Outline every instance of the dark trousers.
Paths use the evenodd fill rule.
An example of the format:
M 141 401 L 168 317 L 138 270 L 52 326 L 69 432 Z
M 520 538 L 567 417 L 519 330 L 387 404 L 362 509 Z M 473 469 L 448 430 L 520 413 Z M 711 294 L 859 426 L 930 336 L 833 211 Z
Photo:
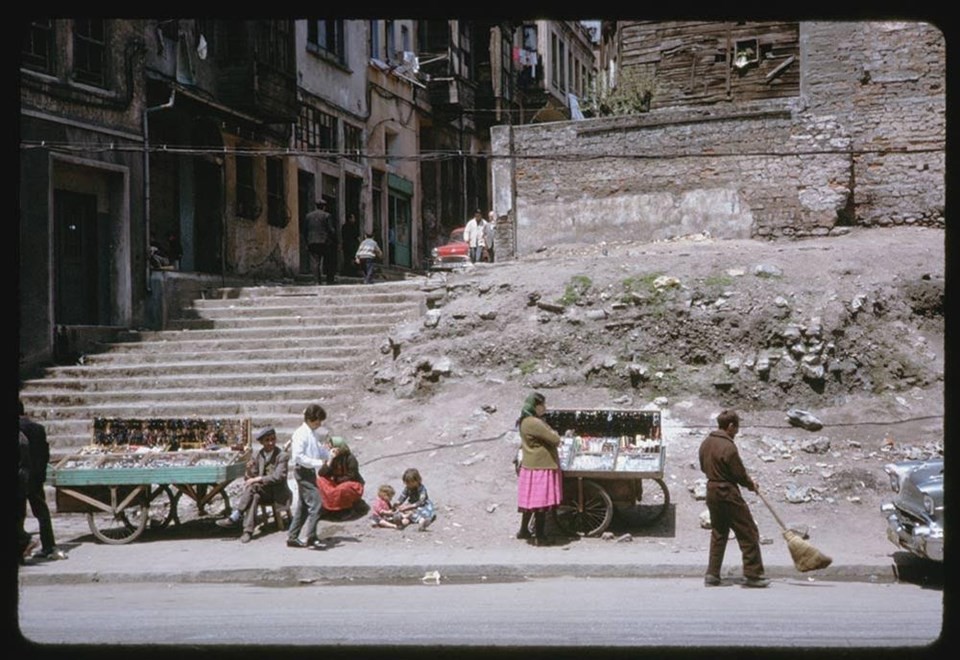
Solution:
M 373 281 L 375 263 L 374 259 L 366 258 L 360 258 L 360 264 L 363 272 L 364 284 L 371 284 Z
M 288 532 L 288 540 L 294 540 L 303 535 L 300 530 L 305 530 L 305 536 L 302 540 L 310 541 L 316 538 L 316 529 L 322 509 L 322 499 L 316 481 L 316 470 L 297 467 L 295 477 L 298 490 L 298 502 Z
M 317 280 L 318 284 L 323 284 L 325 279 L 325 284 L 334 284 L 337 267 L 337 258 L 338 252 L 336 244 L 326 243 L 319 244 L 313 243 L 308 246 L 309 250 L 318 261 L 317 268 Z
M 55 540 L 52 525 L 52 521 L 50 512 L 42 486 L 39 489 L 35 488 L 28 493 L 26 499 L 22 500 L 20 516 L 21 520 L 25 520 L 26 514 L 26 503 L 29 502 L 32 513 L 39 523 L 39 530 L 42 550 L 53 550 L 55 547 Z
M 759 542 L 759 532 L 747 505 L 734 484 L 723 484 L 718 487 L 708 483 L 706 503 L 710 514 L 712 526 L 707 574 L 720 577 L 723 560 L 730 530 L 733 530 L 741 551 L 743 562 L 743 575 L 748 578 L 763 577 L 764 570 Z
M 288 502 L 289 491 L 285 483 L 268 486 L 264 486 L 259 483 L 245 486 L 234 508 L 243 514 L 243 531 L 251 534 L 255 531 L 257 511 L 260 504 L 271 504 L 275 502 Z

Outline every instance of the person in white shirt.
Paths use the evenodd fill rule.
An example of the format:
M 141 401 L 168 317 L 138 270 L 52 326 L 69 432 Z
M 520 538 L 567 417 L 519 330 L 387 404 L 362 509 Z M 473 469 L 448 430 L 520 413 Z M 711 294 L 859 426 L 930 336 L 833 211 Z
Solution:
M 481 260 L 483 245 L 483 227 L 485 222 L 480 209 L 476 209 L 474 216 L 466 223 L 464 231 L 464 241 L 468 244 L 470 261 L 474 263 Z
M 329 458 L 329 452 L 326 447 L 330 431 L 322 425 L 326 418 L 326 411 L 318 404 L 311 404 L 304 410 L 304 423 L 293 433 L 291 441 L 291 457 L 298 494 L 297 506 L 288 531 L 287 546 L 301 548 L 316 546 L 316 528 L 320 517 L 322 504 L 320 494 L 316 481 L 318 468 L 324 465 Z

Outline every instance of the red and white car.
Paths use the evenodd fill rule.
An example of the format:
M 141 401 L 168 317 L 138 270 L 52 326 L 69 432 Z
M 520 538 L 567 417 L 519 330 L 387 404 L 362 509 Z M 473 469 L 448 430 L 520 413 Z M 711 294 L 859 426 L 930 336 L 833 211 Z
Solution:
M 470 263 L 469 254 L 469 246 L 464 240 L 464 227 L 457 227 L 451 231 L 448 242 L 433 248 L 431 252 L 430 269 L 442 270 L 460 267 Z

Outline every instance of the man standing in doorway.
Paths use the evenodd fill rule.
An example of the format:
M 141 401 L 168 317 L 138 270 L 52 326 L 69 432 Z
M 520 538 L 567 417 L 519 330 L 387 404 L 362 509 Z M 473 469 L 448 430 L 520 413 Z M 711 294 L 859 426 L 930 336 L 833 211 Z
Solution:
M 325 200 L 321 198 L 316 203 L 316 209 L 307 214 L 306 218 L 308 251 L 317 259 L 317 283 L 331 285 L 335 283 L 337 263 L 337 230 L 333 217 L 327 210 Z

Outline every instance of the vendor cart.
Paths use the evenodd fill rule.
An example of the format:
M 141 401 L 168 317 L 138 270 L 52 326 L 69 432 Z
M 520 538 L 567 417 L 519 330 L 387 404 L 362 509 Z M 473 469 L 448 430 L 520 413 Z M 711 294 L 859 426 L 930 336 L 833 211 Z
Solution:
M 94 440 L 91 445 L 58 461 L 47 477 L 56 490 L 57 512 L 86 513 L 91 532 L 100 541 L 110 544 L 126 544 L 139 537 L 146 528 L 165 528 L 172 522 L 178 524 L 189 515 L 193 504 L 199 516 L 216 518 L 229 514 L 231 508 L 226 486 L 244 474 L 251 455 L 249 419 L 137 419 L 95 418 L 94 423 Z
M 544 420 L 561 435 L 560 460 L 563 473 L 563 500 L 556 510 L 556 521 L 563 531 L 573 535 L 594 536 L 601 534 L 610 524 L 616 511 L 636 524 L 649 525 L 661 519 L 668 509 L 671 496 L 663 479 L 665 455 L 661 430 L 660 410 L 619 410 L 605 409 L 583 410 L 553 409 L 545 413 Z

